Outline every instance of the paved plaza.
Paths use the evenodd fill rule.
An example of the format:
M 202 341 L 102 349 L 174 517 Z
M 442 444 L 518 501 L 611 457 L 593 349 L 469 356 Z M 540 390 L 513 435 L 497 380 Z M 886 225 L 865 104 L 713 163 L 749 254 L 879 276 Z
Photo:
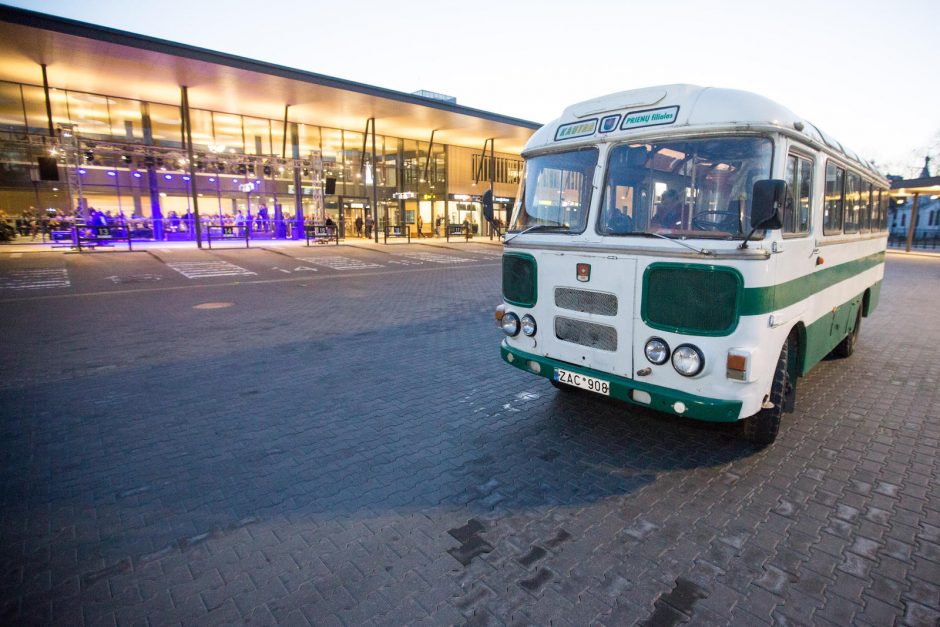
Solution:
M 294 246 L 212 250 L 160 247 L 132 253 L 17 252 L 17 247 L 0 247 L 0 487 L 0 623 L 66 625 L 270 624 L 305 625 L 499 624 L 586 625 L 936 625 L 940 619 L 940 291 L 940 257 L 889 254 L 879 309 L 863 323 L 858 351 L 850 359 L 822 361 L 799 385 L 797 411 L 786 417 L 776 443 L 762 451 L 735 438 L 732 428 L 681 420 L 583 393 L 568 394 L 501 362 L 492 311 L 500 298 L 500 248 L 487 242 L 436 243 Z

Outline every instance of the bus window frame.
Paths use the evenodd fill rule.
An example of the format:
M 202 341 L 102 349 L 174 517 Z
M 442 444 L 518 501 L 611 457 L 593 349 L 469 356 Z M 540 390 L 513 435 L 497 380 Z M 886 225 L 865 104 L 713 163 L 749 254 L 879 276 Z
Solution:
M 828 157 L 825 162 L 823 182 L 822 204 L 820 208 L 823 236 L 828 237 L 835 237 L 843 235 L 843 230 L 845 207 L 845 187 L 847 168 L 838 161 Z M 839 191 L 840 204 L 839 219 L 839 223 L 837 228 L 829 228 L 829 223 L 826 218 L 827 198 L 828 173 L 830 165 L 838 170 L 842 171 L 841 183 Z
M 626 233 L 611 233 L 601 229 L 601 223 L 607 209 L 609 185 L 610 162 L 613 151 L 619 147 L 639 143 L 651 144 L 674 141 L 741 138 L 754 138 L 764 140 L 769 144 L 770 150 L 767 177 L 772 177 L 780 147 L 778 138 L 771 133 L 749 131 L 745 132 L 726 131 L 715 135 L 695 133 L 661 136 L 646 138 L 633 138 L 616 140 L 608 144 L 602 160 L 603 164 L 602 176 L 600 180 L 598 199 L 596 203 L 597 213 L 593 220 L 595 234 L 604 237 L 617 237 L 624 238 L 645 236 L 643 231 L 633 231 Z M 747 230 L 742 228 L 742 233 L 723 237 L 713 237 L 703 236 L 699 238 L 718 241 L 742 238 Z M 650 197 L 647 219 L 648 225 L 655 213 L 656 205 L 656 197 L 654 192 Z M 752 234 L 750 241 L 762 241 L 768 236 L 767 229 L 759 229 Z M 692 210 L 694 200 L 684 195 L 683 200 L 683 215 Z M 662 233 L 665 237 L 682 239 L 686 237 L 698 238 L 684 234 L 679 236 L 668 233 Z M 672 174 L 654 181 L 669 184 L 666 179 L 673 177 L 678 180 L 682 177 Z M 812 214 L 810 214 L 810 232 L 812 229 Z M 809 162 L 814 163 L 812 158 Z
M 787 152 L 784 162 L 784 174 L 786 174 L 790 158 L 793 157 L 807 161 L 810 165 L 809 169 L 811 174 L 809 205 L 807 220 L 807 231 L 800 231 L 788 232 L 781 228 L 782 238 L 790 240 L 797 239 L 808 238 L 814 235 L 815 231 L 815 226 L 814 221 L 816 210 L 814 203 L 816 194 L 817 160 L 809 151 L 791 146 Z M 792 189 L 791 193 L 795 204 L 799 200 Z M 789 186 L 790 181 L 786 180 Z

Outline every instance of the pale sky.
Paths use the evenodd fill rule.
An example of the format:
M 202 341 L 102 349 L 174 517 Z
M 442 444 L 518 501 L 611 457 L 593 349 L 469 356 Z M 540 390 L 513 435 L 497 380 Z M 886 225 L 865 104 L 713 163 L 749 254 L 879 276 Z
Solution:
M 687 83 L 749 90 L 776 100 L 877 164 L 887 173 L 917 176 L 929 151 L 933 174 L 940 174 L 940 0 L 787 0 L 667 0 L 495 1 L 315 0 L 303 2 L 283 0 L 209 2 L 170 0 L 151 2 L 63 0 L 5 1 L 15 6 L 405 92 L 426 89 L 455 96 L 459 104 L 542 123 L 555 119 L 568 104 L 617 91 L 670 83 Z

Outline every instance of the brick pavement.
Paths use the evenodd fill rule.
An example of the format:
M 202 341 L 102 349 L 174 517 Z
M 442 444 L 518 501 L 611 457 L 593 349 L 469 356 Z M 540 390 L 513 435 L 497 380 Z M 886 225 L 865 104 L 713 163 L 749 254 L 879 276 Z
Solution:
M 797 412 L 787 417 L 776 444 L 758 452 L 734 438 L 726 427 L 692 423 L 581 394 L 565 394 L 499 361 L 492 310 L 499 293 L 499 266 L 449 267 L 301 282 L 222 285 L 182 291 L 142 291 L 56 299 L 20 299 L 0 304 L 4 335 L 0 436 L 0 622 L 23 624 L 521 624 L 937 624 L 940 614 L 940 496 L 937 324 L 940 294 L 922 288 L 940 280 L 938 260 L 890 256 L 880 309 L 864 322 L 859 348 L 852 359 L 822 362 L 800 385 Z M 193 309 L 204 302 L 231 302 L 231 308 Z

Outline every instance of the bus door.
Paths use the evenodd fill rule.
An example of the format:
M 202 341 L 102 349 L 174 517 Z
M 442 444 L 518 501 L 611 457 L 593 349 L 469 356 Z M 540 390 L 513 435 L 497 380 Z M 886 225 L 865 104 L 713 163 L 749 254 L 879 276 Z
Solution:
M 632 378 L 633 368 L 633 322 L 635 305 L 636 259 L 620 255 L 595 255 L 568 252 L 564 253 L 544 253 L 539 262 L 540 300 L 551 306 L 551 317 L 540 313 L 540 318 L 553 325 L 553 329 L 546 329 L 542 341 L 550 344 L 541 350 L 569 363 L 589 366 L 597 370 Z

